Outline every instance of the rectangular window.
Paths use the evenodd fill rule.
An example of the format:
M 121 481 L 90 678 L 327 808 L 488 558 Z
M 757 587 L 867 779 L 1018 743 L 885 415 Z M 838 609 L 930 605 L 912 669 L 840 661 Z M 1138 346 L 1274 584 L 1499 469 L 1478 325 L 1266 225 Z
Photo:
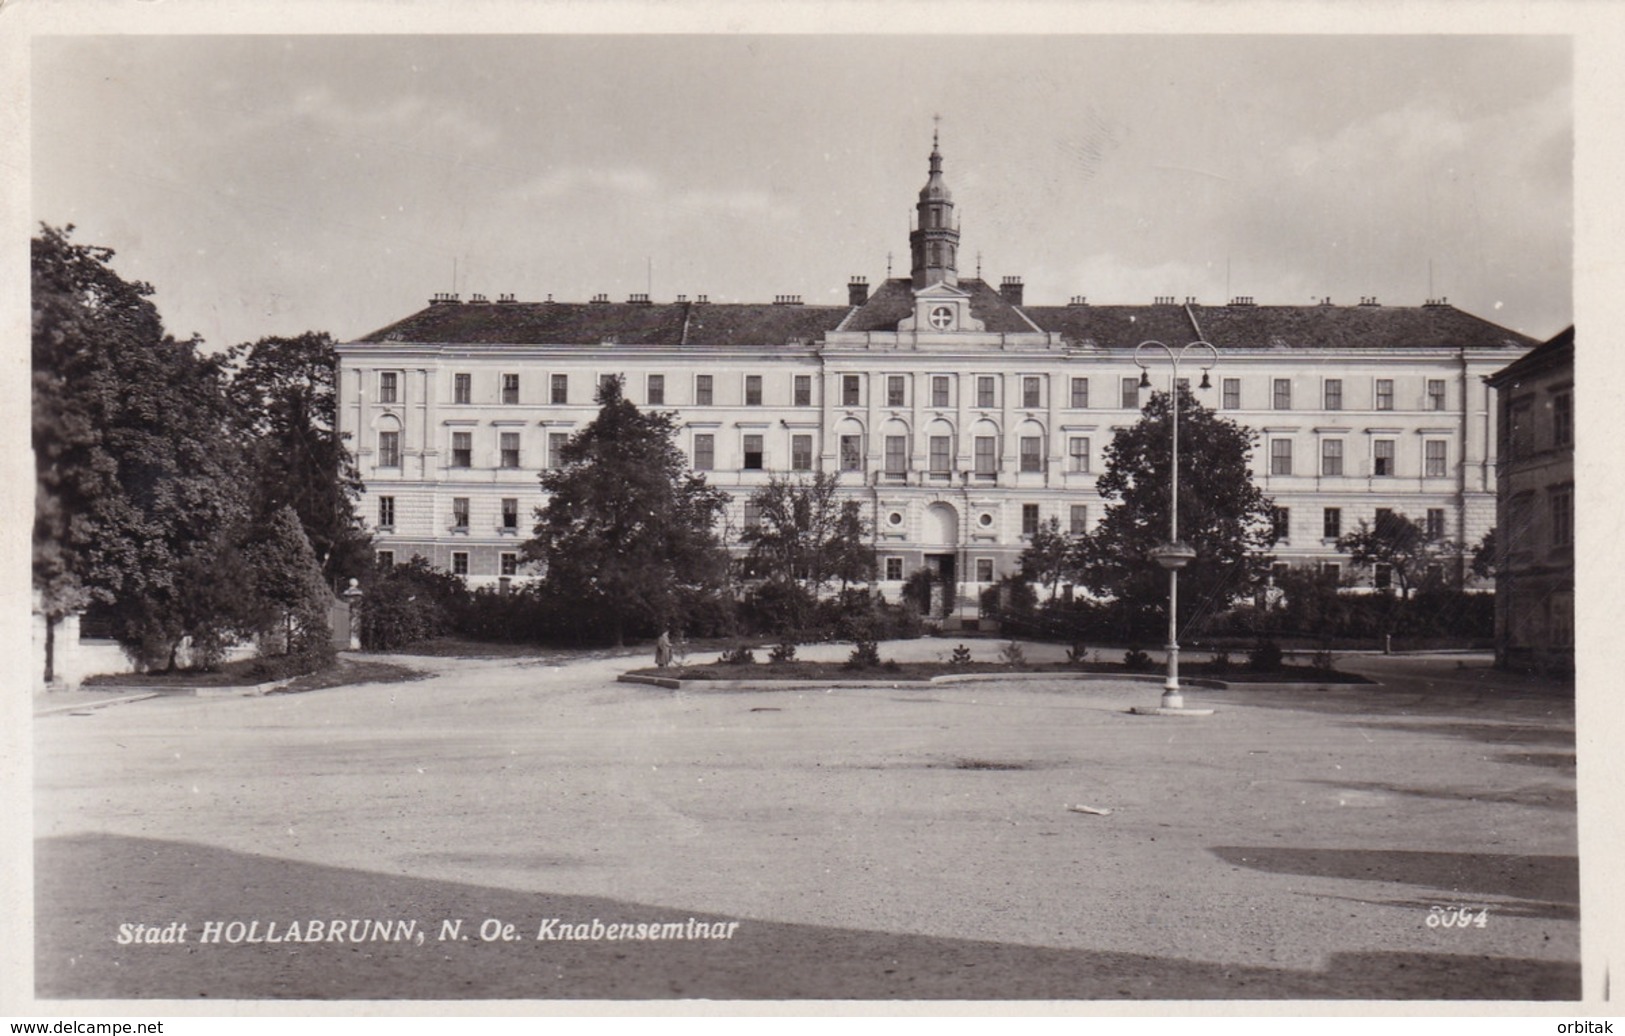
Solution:
M 931 382 L 932 388 L 932 407 L 945 408 L 950 406 L 950 379 L 946 376 L 932 376 Z
M 762 377 L 758 375 L 747 375 L 745 379 L 745 406 L 762 406 Z
M 948 436 L 932 436 L 929 440 L 929 457 L 930 473 L 934 475 L 951 475 L 952 455 L 951 443 L 952 439 Z
M 518 554 L 511 552 L 504 552 L 499 555 L 499 575 L 507 577 L 517 576 L 518 562 Z
M 1292 475 L 1292 441 L 1288 439 L 1272 439 L 1270 443 L 1270 475 Z
M 792 435 L 791 443 L 792 447 L 792 470 L 799 471 L 810 471 L 813 465 L 812 460 L 812 436 L 807 434 Z
M 1033 436 L 1022 436 L 1019 442 L 1019 454 L 1020 472 L 1039 472 L 1043 470 L 1042 444 L 1041 437 Z
M 1088 517 L 1088 505 L 1082 504 L 1074 504 L 1070 506 L 1069 519 L 1069 532 L 1073 535 L 1083 535 L 1087 533 Z
M 1322 562 L 1320 571 L 1323 581 L 1335 585 L 1339 583 L 1341 578 L 1341 564 L 1333 562 Z
M 379 504 L 378 513 L 378 526 L 383 529 L 392 529 L 395 523 L 395 498 L 391 496 L 381 496 L 377 499 Z
M 452 524 L 454 528 L 464 530 L 468 529 L 470 514 L 470 499 L 465 497 L 455 497 L 452 502 Z
M 649 374 L 647 381 L 646 401 L 649 406 L 663 406 L 665 402 L 665 380 L 663 374 Z
M 694 437 L 694 448 L 693 469 L 697 471 L 708 471 L 714 469 L 714 435 L 706 433 L 697 433 Z
M 695 405 L 708 406 L 713 405 L 714 397 L 713 375 L 697 375 L 695 381 Z
M 1069 467 L 1072 472 L 1086 473 L 1090 471 L 1090 440 L 1086 437 L 1070 437 L 1069 442 Z
M 907 436 L 900 436 L 890 435 L 885 437 L 885 472 L 889 475 L 905 475 L 907 471 Z
M 451 466 L 457 468 L 466 468 L 471 467 L 472 451 L 472 432 L 452 432 Z
M 885 579 L 889 581 L 901 581 L 903 577 L 903 558 L 892 556 L 885 559 Z
M 610 384 L 621 382 L 622 379 L 617 374 L 600 374 L 598 380 L 597 398 L 601 399 L 603 393 Z
M 1344 446 L 1343 440 L 1329 438 L 1322 440 L 1322 455 L 1321 472 L 1322 476 L 1343 476 Z
M 1572 487 L 1561 487 L 1550 491 L 1551 540 L 1553 547 L 1562 548 L 1572 547 L 1574 540 L 1574 524 Z
M 1325 379 L 1323 386 L 1323 409 L 1334 411 L 1342 409 L 1342 379 Z
M 1432 478 L 1445 477 L 1447 473 L 1447 442 L 1443 440 L 1426 440 L 1424 444 L 1424 476 Z
M 500 437 L 501 467 L 513 469 L 520 467 L 520 436 L 518 432 L 501 432 Z
M 379 454 L 378 467 L 395 468 L 400 467 L 399 431 L 381 431 L 379 435 Z
M 504 373 L 501 377 L 501 402 L 505 405 L 515 405 L 519 403 L 519 389 L 520 379 L 518 373 Z
M 1394 382 L 1390 379 L 1378 379 L 1375 384 L 1375 410 L 1392 410 L 1394 402 Z
M 994 581 L 994 564 L 992 558 L 979 558 L 975 560 L 976 580 L 979 583 L 990 583 Z
M 977 407 L 982 408 L 991 408 L 996 406 L 996 385 L 995 378 L 991 376 L 978 376 L 977 381 Z
M 518 498 L 501 498 L 502 528 L 506 530 L 518 530 Z
M 1395 475 L 1395 440 L 1378 439 L 1373 442 L 1373 476 L 1387 477 Z
M 977 436 L 974 441 L 974 453 L 975 473 L 980 477 L 990 477 L 996 474 L 998 469 L 996 437 L 986 436 Z
M 1033 376 L 1027 376 L 1022 379 L 1023 403 L 1024 408 L 1037 408 L 1041 406 L 1041 379 Z
M 843 375 L 842 382 L 842 405 L 852 407 L 859 406 L 861 397 L 861 383 L 859 375 Z
M 1446 409 L 1446 382 L 1442 379 L 1427 379 L 1428 409 L 1435 411 L 1442 411 Z
M 465 576 L 469 574 L 469 554 L 465 551 L 456 551 L 452 553 L 452 574 L 460 576 Z
M 1085 377 L 1073 377 L 1070 381 L 1070 406 L 1075 409 L 1087 409 L 1089 405 L 1089 380 Z
M 381 372 L 379 376 L 379 403 L 398 403 L 398 384 L 399 376 L 397 372 Z
M 1505 438 L 1506 461 L 1527 457 L 1533 448 L 1532 405 L 1528 399 L 1522 399 L 1514 402 L 1508 409 L 1508 427 L 1501 430 Z
M 1121 378 L 1121 408 L 1135 410 L 1139 409 L 1139 379 L 1132 377 Z
M 377 563 L 380 567 L 387 568 L 393 567 L 395 556 L 394 551 L 390 550 L 379 550 L 376 555 Z
M 568 376 L 564 374 L 552 374 L 550 380 L 550 403 L 556 405 L 563 405 L 568 403 Z
M 761 470 L 764 466 L 764 436 L 757 434 L 745 434 L 743 438 L 743 468 L 747 470 Z
M 1022 504 L 1022 536 L 1031 536 L 1037 533 L 1039 525 L 1039 504 Z
M 1392 588 L 1392 570 L 1391 565 L 1384 563 L 1374 565 L 1373 580 L 1373 587 L 1379 590 L 1387 590 Z
M 1341 509 L 1334 507 L 1323 508 L 1323 539 L 1334 540 L 1341 537 Z
M 747 499 L 743 505 L 743 527 L 747 530 L 758 530 L 761 525 L 762 510 L 760 504 L 752 499 Z
M 1439 540 L 1445 537 L 1445 512 L 1443 508 L 1428 508 L 1426 512 L 1426 519 L 1425 523 L 1426 535 L 1429 540 Z
M 1240 380 L 1236 378 L 1223 378 L 1221 386 L 1221 409 L 1240 409 Z
M 887 377 L 887 405 L 891 407 L 901 407 L 905 405 L 905 380 L 903 376 L 893 375 Z
M 839 440 L 840 458 L 840 468 L 844 471 L 863 471 L 863 460 L 862 437 L 858 435 L 842 435 Z
M 1277 541 L 1286 542 L 1290 540 L 1290 508 L 1282 507 L 1272 507 L 1272 528 Z
M 550 469 L 557 469 L 564 466 L 563 451 L 568 441 L 569 437 L 567 433 L 548 433 L 547 440 L 547 464 Z
M 1574 437 L 1574 421 L 1571 393 L 1565 392 L 1552 396 L 1553 445 L 1560 448 L 1573 446 Z
M 793 406 L 802 407 L 811 406 L 811 375 L 794 375 L 793 380 Z
M 1388 525 L 1393 519 L 1393 512 L 1391 508 L 1376 508 L 1374 514 L 1374 528 L 1379 531 L 1386 529 Z
M 1273 388 L 1272 405 L 1275 410 L 1290 410 L 1292 405 L 1291 396 L 1291 379 L 1282 378 L 1273 379 Z
M 471 404 L 471 375 L 467 373 L 455 373 L 454 378 L 454 404 Z

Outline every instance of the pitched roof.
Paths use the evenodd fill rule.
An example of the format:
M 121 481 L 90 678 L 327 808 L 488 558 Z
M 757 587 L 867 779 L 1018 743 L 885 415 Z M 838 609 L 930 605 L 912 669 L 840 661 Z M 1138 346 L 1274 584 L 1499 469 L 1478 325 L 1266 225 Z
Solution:
M 759 304 L 665 303 L 438 303 L 359 339 L 367 343 L 403 342 L 494 345 L 581 345 L 608 342 L 625 345 L 664 346 L 784 345 L 793 341 L 817 341 L 850 313 L 850 307 Z
M 1490 386 L 1498 389 L 1538 373 L 1561 366 L 1573 364 L 1574 326 L 1572 325 L 1514 362 L 1484 378 Z
M 1308 306 L 1268 306 L 1242 305 L 1211 307 L 1178 305 L 1028 307 L 1024 310 L 1040 327 L 1079 342 L 1091 342 L 1103 348 L 1130 348 L 1149 338 L 1177 344 L 1192 340 L 1199 335 L 1219 348 L 1264 348 L 1307 349 L 1346 348 L 1529 348 L 1534 340 L 1442 303 L 1417 307 L 1312 305 Z
M 602 343 L 655 347 L 773 347 L 821 341 L 830 331 L 891 332 L 915 310 L 910 280 L 895 277 L 882 282 L 862 307 L 789 304 L 651 303 L 437 303 L 358 340 L 365 343 L 411 342 L 456 345 L 597 345 Z M 1180 344 L 1202 337 L 1219 348 L 1420 348 L 1529 349 L 1537 341 L 1442 303 L 1411 307 L 1375 306 L 1185 306 L 1174 304 L 1130 305 L 1013 306 L 985 281 L 967 278 L 958 285 L 970 298 L 970 312 L 990 333 L 1032 333 L 1035 326 L 1086 347 L 1129 349 L 1148 339 Z

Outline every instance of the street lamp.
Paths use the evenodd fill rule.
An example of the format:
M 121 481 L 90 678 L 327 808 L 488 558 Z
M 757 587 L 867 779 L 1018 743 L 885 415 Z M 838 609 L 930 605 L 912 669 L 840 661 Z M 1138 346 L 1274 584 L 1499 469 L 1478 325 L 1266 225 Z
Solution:
M 1183 710 L 1183 703 L 1179 681 L 1179 646 L 1177 642 L 1177 592 L 1178 572 L 1196 556 L 1195 548 L 1179 540 L 1178 519 L 1179 448 L 1179 366 L 1192 349 L 1208 351 L 1209 359 L 1202 367 L 1201 389 L 1211 388 L 1208 372 L 1218 359 L 1216 347 L 1203 340 L 1188 343 L 1177 351 L 1160 341 L 1148 340 L 1136 347 L 1135 362 L 1142 369 L 1140 388 L 1151 388 L 1148 365 L 1141 358 L 1142 351 L 1154 347 L 1166 355 L 1172 367 L 1170 394 L 1172 430 L 1172 463 L 1170 479 L 1170 535 L 1167 543 L 1152 550 L 1151 555 L 1169 574 L 1168 671 L 1160 706 L 1161 710 Z

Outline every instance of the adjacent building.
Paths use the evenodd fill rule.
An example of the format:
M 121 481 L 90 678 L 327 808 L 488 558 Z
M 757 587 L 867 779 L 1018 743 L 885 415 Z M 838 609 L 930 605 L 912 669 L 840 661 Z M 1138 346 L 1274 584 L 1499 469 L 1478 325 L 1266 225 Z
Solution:
M 1500 431 L 1496 568 L 1496 636 L 1498 665 L 1509 668 L 1572 672 L 1574 667 L 1575 622 L 1574 603 L 1574 548 L 1576 529 L 1574 494 L 1574 328 L 1569 328 L 1486 380 L 1497 393 Z
M 1472 545 L 1495 523 L 1496 414 L 1486 377 L 1536 343 L 1439 300 L 1401 308 L 1377 303 L 1262 306 L 1243 296 L 1218 307 L 1168 296 L 1144 305 L 1096 304 L 1079 295 L 1062 304 L 1029 303 L 1020 276 L 1003 276 L 997 284 L 959 274 L 960 227 L 935 143 L 915 208 L 909 277 L 849 281 L 846 305 L 807 305 L 791 294 L 760 304 L 714 304 L 706 296 L 565 302 L 437 295 L 423 310 L 340 348 L 340 425 L 356 447 L 381 560 L 403 561 L 416 554 L 479 585 L 524 576 L 519 549 L 542 502 L 537 472 L 554 465 L 566 439 L 594 418 L 596 385 L 620 376 L 632 402 L 679 414 L 682 446 L 694 468 L 734 496 L 728 525 L 735 532 L 753 521 L 747 497 L 772 477 L 835 470 L 872 520 L 883 591 L 892 597 L 912 572 L 927 566 L 958 589 L 947 609 L 970 618 L 980 589 L 1013 570 L 1032 531 L 1052 517 L 1073 532 L 1092 529 L 1103 508 L 1094 486 L 1113 432 L 1137 420 L 1144 397 L 1134 350 L 1141 342 L 1211 342 L 1220 353 L 1201 401 L 1260 433 L 1254 475 L 1278 505 L 1279 560 L 1352 579 L 1334 545 L 1337 537 L 1386 508 L 1424 521 L 1441 536 Z M 1154 386 L 1168 387 L 1166 362 L 1150 369 Z

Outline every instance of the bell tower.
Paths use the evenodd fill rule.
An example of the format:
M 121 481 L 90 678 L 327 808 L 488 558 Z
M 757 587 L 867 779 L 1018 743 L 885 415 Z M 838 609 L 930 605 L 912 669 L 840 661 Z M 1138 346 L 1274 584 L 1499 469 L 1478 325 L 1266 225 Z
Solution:
M 934 130 L 928 180 L 919 193 L 915 228 L 910 235 L 912 262 L 912 286 L 915 292 L 939 283 L 957 287 L 957 252 L 960 234 L 954 218 L 954 206 L 951 195 L 942 178 L 942 159 L 939 149 L 937 132 Z

